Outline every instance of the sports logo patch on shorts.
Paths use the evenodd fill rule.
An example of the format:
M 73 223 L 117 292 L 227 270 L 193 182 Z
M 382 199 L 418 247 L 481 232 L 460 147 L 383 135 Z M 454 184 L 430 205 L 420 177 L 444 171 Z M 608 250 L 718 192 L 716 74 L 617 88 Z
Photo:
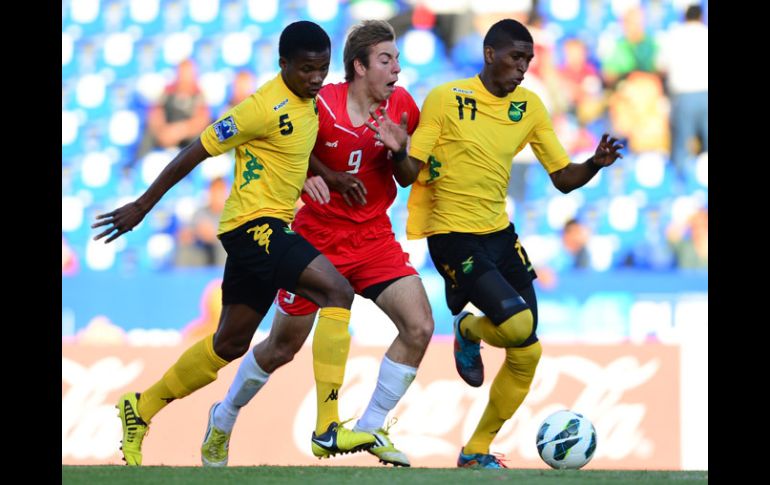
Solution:
M 238 130 L 232 116 L 227 117 L 214 124 L 213 128 L 220 142 L 223 142 L 234 135 L 238 134 Z

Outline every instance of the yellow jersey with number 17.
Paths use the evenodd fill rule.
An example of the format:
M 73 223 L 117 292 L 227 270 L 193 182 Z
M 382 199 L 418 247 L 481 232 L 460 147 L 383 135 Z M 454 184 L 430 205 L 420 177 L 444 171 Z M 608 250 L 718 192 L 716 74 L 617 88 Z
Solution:
M 425 162 L 412 188 L 408 202 L 407 239 L 418 239 L 432 235 L 452 232 L 487 234 L 504 229 L 510 224 L 504 207 L 513 158 L 529 143 L 539 161 L 550 174 L 570 164 L 569 157 L 555 135 L 550 118 L 542 102 L 536 94 L 520 86 L 505 97 L 494 96 L 484 86 L 479 76 L 443 84 L 431 90 L 424 102 L 418 126 L 411 139 L 410 156 Z
M 300 195 L 307 173 L 310 154 L 314 146 L 318 129 L 318 119 L 315 99 L 298 97 L 287 87 L 280 74 L 261 86 L 256 92 L 226 113 L 201 134 L 201 141 L 208 154 L 215 156 L 235 147 L 235 170 L 233 186 L 224 208 L 219 224 L 218 234 L 222 234 L 258 217 L 274 217 L 289 223 L 294 219 L 295 204 Z

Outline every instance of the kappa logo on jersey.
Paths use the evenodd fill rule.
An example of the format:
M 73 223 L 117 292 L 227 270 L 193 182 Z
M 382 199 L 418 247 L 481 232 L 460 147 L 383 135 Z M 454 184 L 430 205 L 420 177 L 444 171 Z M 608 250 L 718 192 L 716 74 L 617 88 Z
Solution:
M 273 231 L 266 222 L 260 226 L 256 226 L 251 228 L 246 231 L 248 233 L 253 233 L 253 239 L 257 242 L 259 246 L 264 246 L 267 254 L 269 254 L 270 235 L 272 235 Z
M 274 111 L 277 111 L 283 107 L 289 102 L 288 98 L 286 98 L 277 105 L 273 107 Z
M 526 112 L 527 105 L 527 101 L 519 102 L 511 101 L 510 106 L 508 112 L 509 119 L 515 122 L 521 121 L 524 112 Z
M 452 288 L 456 288 L 458 285 L 457 286 L 456 275 L 456 271 L 452 269 L 451 268 L 448 264 L 442 263 L 441 265 L 444 270 L 450 278 L 452 281 Z
M 244 171 L 242 175 L 245 182 L 238 188 L 242 189 L 253 180 L 257 180 L 261 177 L 257 170 L 261 171 L 265 167 L 259 163 L 255 155 L 251 154 L 247 148 L 245 151 L 246 155 L 249 159 L 246 163 Z
M 239 132 L 232 116 L 229 116 L 215 123 L 213 127 L 219 141 L 219 142 L 223 142 L 233 136 L 239 133 Z
M 333 142 L 327 141 L 325 142 L 325 146 L 332 148 L 337 148 L 338 146 L 339 140 L 337 140 Z
M 438 161 L 435 157 L 431 155 L 428 160 L 428 167 L 430 176 L 426 183 L 430 184 L 437 178 L 440 176 L 440 172 L 438 170 L 442 165 L 442 163 Z

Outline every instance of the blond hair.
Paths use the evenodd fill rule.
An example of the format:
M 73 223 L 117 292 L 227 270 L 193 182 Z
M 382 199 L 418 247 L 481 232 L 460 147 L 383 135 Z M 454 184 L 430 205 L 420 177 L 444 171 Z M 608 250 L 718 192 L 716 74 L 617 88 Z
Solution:
M 355 78 L 354 60 L 358 59 L 364 66 L 368 68 L 368 59 L 371 47 L 381 42 L 394 41 L 396 37 L 394 29 L 387 21 L 379 20 L 365 20 L 353 26 L 348 33 L 343 54 L 343 58 L 345 69 L 345 80 L 349 82 Z

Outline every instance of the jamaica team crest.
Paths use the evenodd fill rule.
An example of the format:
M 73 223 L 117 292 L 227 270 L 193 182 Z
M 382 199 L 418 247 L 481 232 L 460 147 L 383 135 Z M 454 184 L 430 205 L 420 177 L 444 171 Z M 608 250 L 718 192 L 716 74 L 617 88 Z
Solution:
M 525 101 L 521 102 L 511 101 L 510 106 L 508 112 L 509 119 L 515 122 L 521 121 L 524 112 L 526 112 L 527 102 Z

